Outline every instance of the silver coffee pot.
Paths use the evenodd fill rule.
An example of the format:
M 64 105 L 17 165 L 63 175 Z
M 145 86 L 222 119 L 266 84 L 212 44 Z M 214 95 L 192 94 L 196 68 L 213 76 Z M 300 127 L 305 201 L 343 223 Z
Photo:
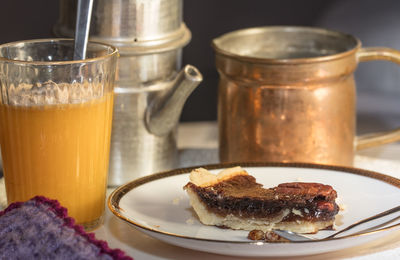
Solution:
M 188 64 L 181 70 L 182 48 L 191 40 L 191 33 L 182 20 L 182 0 L 96 0 L 93 6 L 90 40 L 109 43 L 119 48 L 120 54 L 115 91 L 113 122 L 110 156 L 109 186 L 117 186 L 136 178 L 160 171 L 174 168 L 177 163 L 176 129 L 183 106 L 187 98 L 202 80 L 202 74 L 194 67 Z M 59 21 L 54 27 L 54 31 L 57 36 L 68 37 L 73 37 L 75 25 L 76 7 L 75 1 L 61 0 Z

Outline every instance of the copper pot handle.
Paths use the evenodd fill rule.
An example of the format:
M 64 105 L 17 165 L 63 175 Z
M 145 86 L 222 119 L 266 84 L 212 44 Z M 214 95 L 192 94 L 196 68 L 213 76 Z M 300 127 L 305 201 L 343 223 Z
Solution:
M 356 137 L 355 144 L 355 149 L 358 150 L 377 146 L 398 141 L 400 141 L 400 128 L 398 128 L 393 130 L 380 132 L 361 135 Z M 381 47 L 372 47 L 368 48 L 364 48 L 360 49 L 357 53 L 357 58 L 359 62 L 378 60 L 383 60 L 390 61 L 396 63 L 400 65 L 400 51 L 394 49 Z

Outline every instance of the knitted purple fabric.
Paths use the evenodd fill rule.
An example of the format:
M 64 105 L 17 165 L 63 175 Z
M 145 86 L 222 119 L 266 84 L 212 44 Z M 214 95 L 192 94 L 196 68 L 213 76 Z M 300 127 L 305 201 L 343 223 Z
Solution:
M 4 211 L 0 212 L 0 259 L 98 259 L 102 260 L 113 259 L 124 260 L 133 259 L 123 254 L 125 253 L 118 249 L 113 250 L 108 247 L 107 242 L 96 240 L 93 233 L 86 233 L 81 226 L 75 225 L 73 219 L 67 216 L 67 211 L 57 201 L 38 196 L 26 202 L 19 202 L 11 204 Z

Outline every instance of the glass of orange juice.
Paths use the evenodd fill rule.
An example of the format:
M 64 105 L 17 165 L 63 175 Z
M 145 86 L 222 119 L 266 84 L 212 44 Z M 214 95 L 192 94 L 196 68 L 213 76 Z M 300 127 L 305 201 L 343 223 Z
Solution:
M 109 157 L 111 127 L 113 107 L 113 90 L 118 52 L 114 47 L 100 43 L 89 42 L 87 49 L 87 57 L 83 60 L 72 60 L 74 40 L 62 39 L 46 39 L 16 42 L 0 45 L 0 140 L 7 197 L 8 203 L 27 200 L 37 195 L 41 195 L 58 201 L 68 209 L 68 214 L 89 231 L 101 224 L 104 211 Z

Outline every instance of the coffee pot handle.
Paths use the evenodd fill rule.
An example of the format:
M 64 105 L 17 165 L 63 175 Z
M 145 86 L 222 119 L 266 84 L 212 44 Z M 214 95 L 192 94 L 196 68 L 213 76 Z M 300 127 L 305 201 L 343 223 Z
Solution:
M 362 135 L 356 137 L 355 146 L 356 150 L 359 150 L 367 148 L 381 145 L 398 141 L 400 141 L 400 128 L 398 128 L 393 130 Z M 394 49 L 381 47 L 371 47 L 360 49 L 357 53 L 357 58 L 359 62 L 378 60 L 383 60 L 390 61 L 396 63 L 400 66 L 400 51 Z

